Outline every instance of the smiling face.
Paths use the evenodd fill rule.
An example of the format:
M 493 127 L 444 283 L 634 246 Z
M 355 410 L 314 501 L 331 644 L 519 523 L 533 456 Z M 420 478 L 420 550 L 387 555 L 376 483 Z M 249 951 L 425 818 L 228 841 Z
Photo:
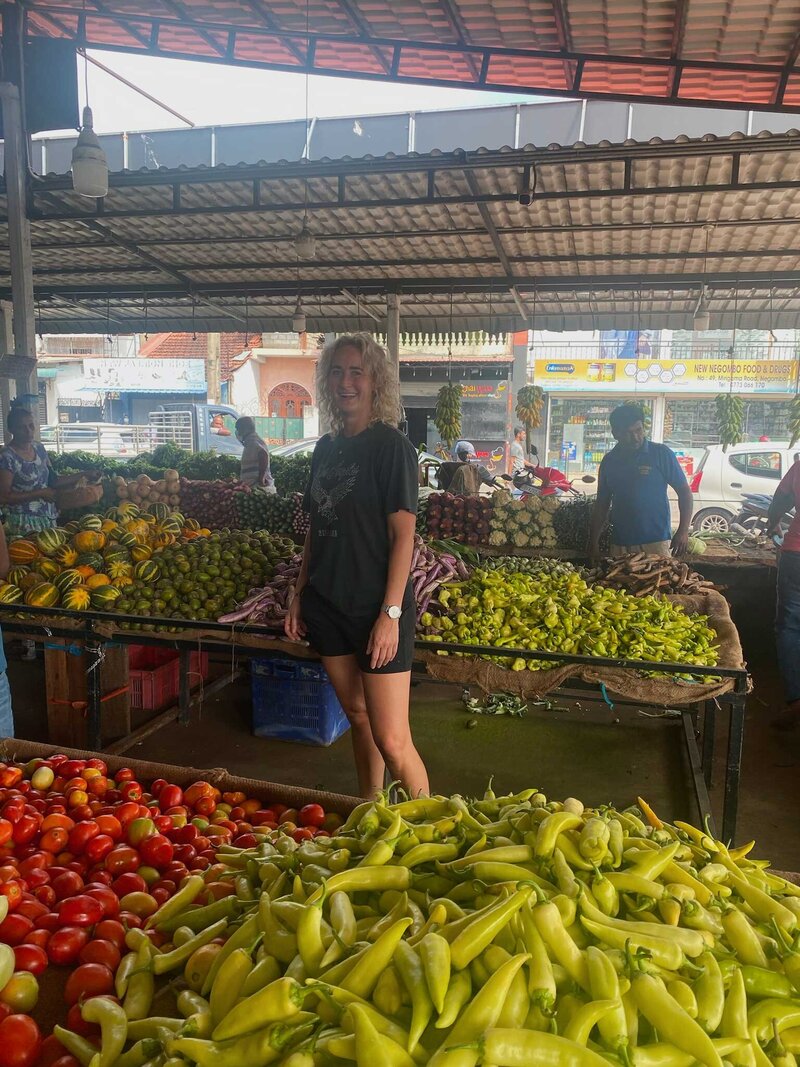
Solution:
M 371 374 L 364 369 L 362 355 L 358 348 L 352 345 L 347 344 L 341 346 L 332 358 L 328 378 L 328 388 L 336 406 L 346 423 L 354 427 L 367 427 L 372 417 L 374 386 Z
M 29 445 L 35 440 L 35 426 L 33 418 L 30 413 L 21 413 L 14 416 L 12 434 L 15 443 L 21 445 Z

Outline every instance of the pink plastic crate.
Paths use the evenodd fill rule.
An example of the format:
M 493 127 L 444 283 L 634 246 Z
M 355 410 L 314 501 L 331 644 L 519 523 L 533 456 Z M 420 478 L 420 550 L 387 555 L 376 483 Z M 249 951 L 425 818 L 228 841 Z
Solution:
M 177 651 L 160 649 L 154 646 L 129 645 L 129 689 L 131 706 L 147 710 L 160 711 L 177 702 L 179 695 L 179 655 Z M 194 687 L 208 676 L 208 653 L 191 652 L 190 657 L 190 686 Z

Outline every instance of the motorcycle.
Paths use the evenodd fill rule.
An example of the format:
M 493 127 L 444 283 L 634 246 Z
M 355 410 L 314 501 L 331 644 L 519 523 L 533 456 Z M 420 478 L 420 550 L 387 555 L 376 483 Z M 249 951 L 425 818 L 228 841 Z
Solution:
M 731 522 L 732 531 L 759 535 L 766 534 L 768 527 L 768 514 L 772 501 L 772 497 L 766 494 L 746 493 L 742 495 L 742 504 L 739 511 Z M 795 514 L 794 509 L 781 519 L 780 528 L 781 535 L 785 534 Z
M 561 497 L 567 495 L 582 496 L 581 491 L 574 487 L 574 482 L 579 480 L 587 485 L 597 481 L 593 475 L 585 475 L 578 479 L 569 479 L 559 468 L 542 466 L 539 461 L 538 452 L 534 445 L 529 452 L 530 462 L 526 463 L 524 469 L 512 475 L 500 475 L 503 479 L 512 483 L 513 490 L 523 497 L 530 495 Z

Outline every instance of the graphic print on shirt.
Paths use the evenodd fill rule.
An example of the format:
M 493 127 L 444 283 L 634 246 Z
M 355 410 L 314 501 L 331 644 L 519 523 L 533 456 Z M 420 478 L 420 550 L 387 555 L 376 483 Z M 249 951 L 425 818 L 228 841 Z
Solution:
M 360 468 L 357 462 L 346 466 L 339 464 L 331 466 L 319 471 L 314 479 L 311 490 L 311 495 L 319 510 L 319 515 L 325 522 L 334 524 L 338 522 L 337 506 L 349 496 L 355 485 Z

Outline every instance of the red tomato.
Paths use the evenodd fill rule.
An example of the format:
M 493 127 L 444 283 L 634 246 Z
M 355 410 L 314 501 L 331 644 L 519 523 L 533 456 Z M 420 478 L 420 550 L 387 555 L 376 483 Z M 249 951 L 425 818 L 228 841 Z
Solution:
M 132 781 L 125 781 L 119 790 L 126 801 L 140 801 L 143 795 L 143 788 L 138 782 Z
M 22 901 L 23 891 L 20 881 L 5 881 L 0 884 L 0 895 L 5 896 L 8 901 L 8 905 L 9 911 L 16 910 Z
M 187 867 L 181 862 L 174 861 L 161 871 L 163 877 L 170 879 L 178 883 L 187 875 Z
M 134 848 L 124 845 L 118 845 L 105 856 L 105 865 L 107 870 L 115 877 L 129 871 L 135 871 L 140 864 L 139 854 Z
M 163 788 L 169 784 L 166 779 L 158 778 L 152 782 L 150 789 L 153 796 L 158 796 Z
M 299 814 L 299 819 L 301 826 L 321 827 L 325 818 L 325 811 L 321 805 L 314 803 L 310 803 L 301 808 Z
M 34 839 L 39 830 L 40 823 L 40 819 L 38 815 L 25 813 L 21 817 L 15 824 L 12 835 L 12 838 L 16 845 L 26 844 Z
M 151 818 L 138 817 L 130 821 L 126 828 L 126 836 L 128 843 L 137 848 L 142 841 L 156 832 L 155 824 Z
M 137 873 L 128 871 L 116 878 L 112 884 L 113 892 L 120 898 L 132 892 L 145 892 L 147 889 L 147 882 Z
M 34 928 L 34 924 L 32 920 L 24 916 L 17 913 L 9 913 L 0 925 L 0 942 L 13 946 L 20 945 L 24 939 Z
M 277 823 L 274 812 L 269 809 L 263 809 L 253 813 L 250 818 L 253 826 L 259 826 L 268 825 L 275 827 Z M 240 821 L 243 816 L 238 816 L 233 821 Z M 233 810 L 230 815 L 233 817 Z
M 114 773 L 114 778 L 117 783 L 134 780 L 135 776 L 134 771 L 129 768 L 121 768 Z
M 151 890 L 151 895 L 159 907 L 169 899 L 172 894 L 164 887 L 156 888 Z
M 90 780 L 87 784 L 87 791 L 90 797 L 104 797 L 108 789 L 108 780 L 103 776 L 98 776 Z
M 100 770 L 103 775 L 107 775 L 108 771 L 107 763 L 99 757 L 92 757 L 86 761 L 86 767 Z
M 79 855 L 83 853 L 86 846 L 89 841 L 100 833 L 100 829 L 96 821 L 86 821 L 77 825 L 69 832 L 68 839 L 68 849 L 74 854 Z
M 51 963 L 62 966 L 70 965 L 76 961 L 81 950 L 89 939 L 88 931 L 79 927 L 62 926 L 54 931 L 47 945 L 47 954 Z
M 177 845 L 174 849 L 174 858 L 178 861 L 187 864 L 196 857 L 197 851 L 194 845 L 188 844 L 183 845 Z
M 125 946 L 125 939 L 126 931 L 122 923 L 114 919 L 106 919 L 98 923 L 94 931 L 95 939 L 111 942 L 120 950 Z
M 112 971 L 116 971 L 121 959 L 120 949 L 113 942 L 99 939 L 95 939 L 87 943 L 79 954 L 79 961 L 84 964 L 88 963 L 103 964 Z
M 313 830 L 308 827 L 300 827 L 293 831 L 292 836 L 295 841 L 299 843 L 313 839 L 314 834 Z
M 14 950 L 15 958 L 15 970 L 20 971 L 27 971 L 38 977 L 48 967 L 48 956 L 44 949 L 37 945 L 28 943 L 16 946 Z M 43 930 L 38 933 L 45 933 Z
M 141 917 L 130 911 L 125 910 L 120 912 L 118 919 L 121 924 L 127 929 L 136 928 L 141 928 L 143 924 L 143 920 Z
M 26 897 L 22 901 L 17 909 L 17 913 L 29 919 L 33 922 L 42 915 L 47 913 L 49 909 L 34 898 L 32 897 Z
M 84 880 L 76 871 L 68 870 L 61 874 L 51 880 L 51 885 L 56 895 L 56 899 L 61 900 L 73 896 L 81 891 L 84 885 Z
M 34 923 L 35 929 L 43 929 L 49 931 L 51 933 L 59 928 L 59 920 L 56 912 L 48 912 L 47 914 L 39 917 Z
M 13 797 L 5 802 L 2 808 L 1 813 L 4 818 L 15 824 L 23 816 L 25 807 L 25 801 L 23 796 L 19 795 Z
M 162 811 L 166 811 L 169 808 L 182 805 L 184 797 L 182 789 L 176 785 L 166 785 L 158 794 L 159 805 Z
M 199 830 L 197 826 L 190 823 L 180 827 L 174 827 L 168 835 L 173 842 L 180 845 L 187 844 L 193 844 L 199 836 Z
M 23 944 L 36 945 L 41 948 L 45 948 L 50 938 L 51 934 L 48 930 L 34 928 L 24 939 Z
M 44 818 L 41 828 L 44 833 L 54 827 L 61 827 L 67 829 L 68 831 L 72 829 L 74 825 L 74 820 L 70 817 L 62 813 L 53 812 L 51 807 L 51 813 Z
M 77 822 L 93 819 L 94 813 L 88 803 L 88 795 L 85 791 L 79 790 L 75 790 L 70 793 L 67 802 L 74 818 Z
M 64 924 L 84 927 L 93 926 L 105 916 L 104 906 L 99 900 L 87 894 L 80 894 L 60 902 L 58 910 L 59 918 Z
M 241 834 L 233 839 L 233 843 L 236 847 L 248 849 L 256 847 L 258 845 L 258 841 L 254 835 L 250 833 L 244 833 L 246 834 Z M 305 838 L 295 839 L 298 840 L 305 840 Z
M 136 818 L 140 817 L 139 805 L 132 801 L 118 804 L 115 809 L 115 815 L 123 829 L 131 821 Z
M 42 1044 L 42 1039 L 38 1026 L 28 1015 L 19 1014 L 9 1016 L 0 1023 L 0 1067 L 32 1067 L 38 1060 Z
M 55 904 L 56 900 L 55 892 L 50 885 L 42 885 L 34 888 L 34 894 L 37 900 L 50 908 Z
M 143 863 L 161 869 L 168 865 L 173 860 L 174 847 L 171 841 L 162 834 L 154 834 L 143 841 L 139 847 L 139 852 Z
M 54 861 L 54 856 L 45 851 L 34 851 L 21 862 L 19 866 L 20 874 L 27 879 L 33 871 L 52 868 Z
M 102 918 L 114 918 L 120 911 L 119 896 L 111 887 L 100 884 L 92 883 L 91 888 L 87 888 L 85 895 L 94 899 L 101 906 L 103 913 Z
M 77 967 L 70 975 L 67 981 L 64 995 L 66 1003 L 71 1005 L 90 997 L 114 993 L 114 977 L 112 972 L 107 966 L 97 963 L 85 963 Z
M 123 833 L 122 825 L 117 817 L 110 813 L 104 813 L 98 815 L 95 821 L 101 834 L 108 835 L 115 841 L 120 839 Z
M 39 1056 L 37 1063 L 37 1067 L 52 1067 L 62 1059 L 66 1054 L 65 1049 L 54 1035 L 50 1035 L 43 1040 Z
M 68 779 L 80 775 L 86 766 L 86 761 L 78 759 L 68 759 L 58 767 L 59 776 Z
M 89 840 L 85 847 L 84 855 L 89 862 L 93 864 L 98 863 L 104 859 L 115 847 L 115 839 L 109 835 L 104 833 L 100 833 Z
M 0 821 L 0 845 L 6 844 L 11 839 L 13 830 L 13 824 L 8 819 L 2 818 Z

